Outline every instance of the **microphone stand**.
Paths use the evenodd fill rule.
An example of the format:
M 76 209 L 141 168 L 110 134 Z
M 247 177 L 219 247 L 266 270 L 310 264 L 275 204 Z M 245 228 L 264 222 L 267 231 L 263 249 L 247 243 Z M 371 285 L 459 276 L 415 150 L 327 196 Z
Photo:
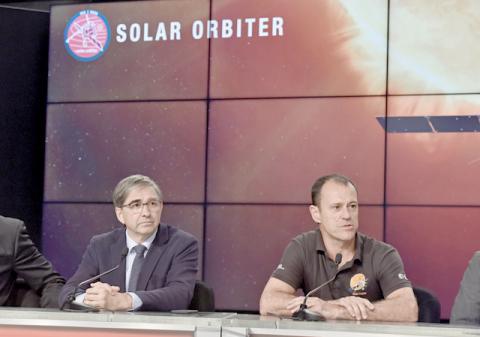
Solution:
M 300 306 L 299 310 L 295 312 L 292 316 L 292 320 L 305 321 L 317 321 L 324 320 L 324 316 L 320 314 L 308 309 L 306 303 L 309 297 L 316 292 L 333 281 L 337 277 L 338 267 L 342 260 L 342 256 L 339 252 L 335 257 L 335 262 L 337 269 L 335 275 L 330 279 L 314 289 L 307 293 L 302 304 Z
M 114 267 L 90 278 L 81 282 L 75 286 L 73 291 L 69 294 L 67 298 L 62 305 L 60 309 L 62 311 L 92 312 L 96 312 L 100 311 L 97 308 L 85 306 L 75 303 L 74 302 L 76 296 L 80 289 L 84 286 L 116 270 L 120 267 L 121 262 L 124 260 L 128 253 L 128 249 L 126 246 L 123 251 L 121 256 L 120 263 Z M 68 303 L 69 309 L 65 308 Z

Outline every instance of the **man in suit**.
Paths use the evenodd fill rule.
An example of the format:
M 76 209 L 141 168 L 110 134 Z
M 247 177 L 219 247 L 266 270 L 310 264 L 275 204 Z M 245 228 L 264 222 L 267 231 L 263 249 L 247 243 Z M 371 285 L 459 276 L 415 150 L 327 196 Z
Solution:
M 17 278 L 22 278 L 35 294 L 28 292 L 29 297 L 25 297 L 21 304 L 23 306 L 42 307 L 57 307 L 58 295 L 65 281 L 58 273 L 54 271 L 51 264 L 38 250 L 30 239 L 25 226 L 23 222 L 17 219 L 0 216 L 0 305 L 5 306 L 14 306 L 20 304 L 16 298 L 17 294 L 16 282 Z
M 140 310 L 145 311 L 167 311 L 175 309 L 187 309 L 193 295 L 197 270 L 198 250 L 197 240 L 191 235 L 167 224 L 160 224 L 163 202 L 162 194 L 157 184 L 151 178 L 141 175 L 133 175 L 120 180 L 113 193 L 113 201 L 117 218 L 124 226 L 107 233 L 101 234 L 93 237 L 76 272 L 62 290 L 59 300 L 60 306 L 69 301 L 69 295 L 76 291 L 75 302 L 99 309 L 118 311 Z M 119 264 L 119 268 L 88 285 L 86 290 L 75 287 L 81 282 L 110 269 Z

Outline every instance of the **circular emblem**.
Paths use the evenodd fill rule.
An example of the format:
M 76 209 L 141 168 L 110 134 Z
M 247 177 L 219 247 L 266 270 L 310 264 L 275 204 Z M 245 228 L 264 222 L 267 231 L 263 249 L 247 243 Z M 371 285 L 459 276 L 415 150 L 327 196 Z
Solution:
M 352 277 L 350 281 L 350 286 L 351 288 L 354 292 L 363 291 L 365 290 L 367 283 L 367 279 L 366 279 L 364 274 L 359 273 L 352 276 Z
M 110 28 L 107 20 L 100 12 L 93 10 L 82 10 L 74 15 L 67 24 L 64 33 L 64 38 L 65 48 L 72 57 L 79 61 L 88 62 L 96 60 L 101 57 L 108 47 L 110 42 Z

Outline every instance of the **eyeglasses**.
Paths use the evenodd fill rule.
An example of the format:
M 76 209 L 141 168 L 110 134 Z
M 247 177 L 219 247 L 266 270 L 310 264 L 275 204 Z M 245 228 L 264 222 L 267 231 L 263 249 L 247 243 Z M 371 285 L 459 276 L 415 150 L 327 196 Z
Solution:
M 144 206 L 147 206 L 150 211 L 154 212 L 159 210 L 161 205 L 161 201 L 159 200 L 150 200 L 146 202 L 142 203 L 141 201 L 137 200 L 135 200 L 128 204 L 123 205 L 120 207 L 124 208 L 128 208 L 131 211 L 135 213 L 140 213 L 143 209 Z

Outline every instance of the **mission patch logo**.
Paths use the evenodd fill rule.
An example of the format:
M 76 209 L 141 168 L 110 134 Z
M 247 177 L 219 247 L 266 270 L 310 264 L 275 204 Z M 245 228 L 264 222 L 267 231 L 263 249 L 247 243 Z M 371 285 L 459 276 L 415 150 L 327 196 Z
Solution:
M 108 48 L 110 41 L 110 28 L 107 19 L 99 12 L 95 10 L 82 10 L 74 15 L 67 24 L 64 33 L 64 41 L 65 47 L 69 54 L 78 61 L 87 62 L 94 61 L 101 57 Z
M 366 295 L 366 291 L 368 280 L 365 276 L 364 274 L 360 273 L 353 275 L 350 281 L 350 287 L 352 291 L 352 295 L 355 296 L 361 296 Z

